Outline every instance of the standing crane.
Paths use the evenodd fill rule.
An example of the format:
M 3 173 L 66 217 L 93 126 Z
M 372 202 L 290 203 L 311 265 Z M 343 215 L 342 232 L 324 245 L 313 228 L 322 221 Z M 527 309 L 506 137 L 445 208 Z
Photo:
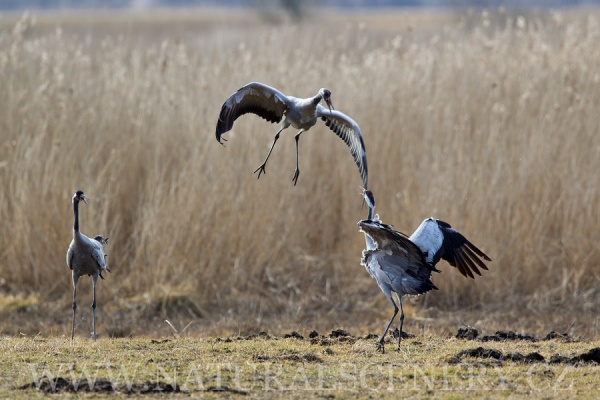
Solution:
M 398 311 L 398 307 L 394 301 L 391 293 L 395 292 L 401 308 L 398 341 L 398 351 L 400 347 L 404 317 L 401 298 L 405 295 L 420 295 L 436 288 L 431 279 L 431 272 L 441 272 L 434 267 L 442 258 L 466 277 L 474 278 L 473 273 L 481 275 L 479 268 L 489 270 L 481 258 L 487 261 L 491 259 L 446 222 L 431 218 L 425 219 L 410 237 L 396 231 L 392 227 L 381 222 L 378 215 L 373 216 L 375 205 L 374 197 L 371 191 L 365 189 L 363 195 L 369 209 L 368 219 L 357 222 L 365 236 L 367 247 L 362 253 L 361 263 L 377 282 L 380 288 L 393 304 L 394 312 L 378 342 L 377 349 L 384 352 L 384 339 Z
M 265 160 L 254 172 L 258 172 L 258 179 L 262 173 L 266 173 L 266 164 L 282 131 L 290 126 L 300 130 L 295 136 L 296 148 L 296 168 L 292 179 L 295 187 L 299 176 L 298 144 L 301 134 L 314 126 L 319 118 L 346 143 L 358 167 L 364 189 L 368 187 L 368 174 L 365 147 L 359 126 L 353 119 L 338 111 L 333 110 L 330 90 L 321 88 L 315 96 L 305 99 L 287 96 L 276 89 L 258 82 L 251 82 L 238 90 L 227 99 L 222 107 L 216 127 L 216 137 L 219 143 L 223 144 L 222 140 L 227 140 L 221 136 L 232 129 L 234 123 L 237 118 L 247 113 L 253 113 L 272 123 L 278 123 L 283 121 L 275 136 Z M 328 108 L 323 107 L 319 102 L 324 100 Z
M 82 201 L 87 204 L 88 199 L 81 190 L 77 190 L 72 199 L 74 215 L 73 238 L 69 246 L 66 256 L 66 260 L 67 264 L 72 271 L 73 293 L 73 307 L 72 334 L 72 341 L 74 338 L 76 310 L 77 309 L 76 298 L 77 283 L 80 277 L 84 275 L 92 276 L 93 294 L 92 312 L 93 316 L 93 329 L 92 336 L 96 341 L 96 285 L 98 277 L 102 277 L 102 272 L 106 271 L 110 272 L 106 265 L 103 244 L 108 241 L 101 234 L 92 239 L 80 232 L 79 221 L 79 203 Z

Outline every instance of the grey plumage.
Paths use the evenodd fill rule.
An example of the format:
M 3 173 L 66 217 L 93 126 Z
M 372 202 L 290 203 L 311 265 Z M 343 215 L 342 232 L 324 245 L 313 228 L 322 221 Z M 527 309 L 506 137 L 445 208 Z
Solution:
M 258 82 L 251 82 L 238 90 L 227 99 L 222 107 L 216 127 L 216 139 L 223 145 L 223 134 L 231 130 L 236 119 L 247 113 L 253 113 L 272 123 L 278 123 L 283 121 L 276 135 L 265 160 L 254 172 L 258 172 L 258 179 L 262 173 L 266 173 L 265 167 L 281 132 L 291 125 L 300 131 L 295 135 L 296 149 L 296 169 L 292 179 L 295 186 L 299 177 L 298 142 L 301 134 L 316 124 L 319 118 L 339 137 L 346 143 L 358 167 L 364 189 L 368 184 L 368 172 L 365 148 L 361 132 L 357 123 L 345 114 L 333 110 L 333 105 L 331 99 L 331 92 L 323 87 L 314 97 L 303 99 L 285 95 L 276 89 Z M 322 99 L 327 104 L 328 109 L 319 104 Z
M 101 273 L 105 271 L 111 272 L 106 266 L 103 244 L 109 240 L 99 234 L 95 239 L 91 239 L 80 232 L 79 223 L 79 203 L 82 201 L 87 204 L 87 198 L 82 190 L 77 190 L 72 199 L 74 215 L 73 239 L 69 246 L 66 257 L 67 264 L 72 271 L 73 293 L 73 310 L 72 333 L 72 339 L 74 338 L 76 309 L 77 309 L 76 298 L 77 283 L 80 277 L 84 275 L 92 276 L 93 292 L 93 301 L 92 305 L 93 321 L 93 329 L 92 336 L 96 340 L 96 320 L 95 316 L 96 304 L 96 284 L 99 276 L 103 278 Z
M 472 272 L 481 275 L 479 268 L 487 270 L 487 267 L 480 257 L 490 262 L 492 260 L 447 223 L 431 218 L 425 219 L 410 237 L 394 230 L 390 225 L 383 224 L 377 215 L 373 216 L 375 205 L 373 193 L 365 189 L 364 197 L 369 207 L 369 218 L 358 222 L 360 229 L 365 235 L 367 249 L 363 251 L 361 263 L 377 282 L 380 288 L 391 301 L 394 307 L 394 313 L 378 342 L 378 349 L 383 351 L 385 336 L 399 309 L 391 296 L 393 291 L 396 295 L 401 310 L 398 343 L 398 350 L 400 346 L 404 316 L 401 297 L 405 295 L 418 295 L 437 289 L 431 280 L 431 272 L 441 272 L 434 267 L 440 259 L 446 260 L 464 276 L 474 277 Z

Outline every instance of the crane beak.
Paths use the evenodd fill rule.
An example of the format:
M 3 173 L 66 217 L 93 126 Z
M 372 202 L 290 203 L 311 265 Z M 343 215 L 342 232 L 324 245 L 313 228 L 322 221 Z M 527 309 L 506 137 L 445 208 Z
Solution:
M 358 226 L 364 231 L 364 228 L 372 225 L 371 220 L 362 220 L 358 222 Z
M 325 101 L 330 111 L 330 114 L 333 109 L 334 111 L 334 107 L 332 102 L 330 98 L 326 98 L 328 99 L 325 99 Z

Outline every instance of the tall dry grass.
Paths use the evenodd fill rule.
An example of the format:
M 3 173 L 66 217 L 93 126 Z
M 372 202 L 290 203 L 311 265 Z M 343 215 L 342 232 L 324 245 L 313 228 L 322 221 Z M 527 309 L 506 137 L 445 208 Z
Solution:
M 249 81 L 262 81 L 296 96 L 311 96 L 322 86 L 332 89 L 335 107 L 353 117 L 361 126 L 367 148 L 371 183 L 382 219 L 408 234 L 428 215 L 448 221 L 493 258 L 489 271 L 475 281 L 465 279 L 445 263 L 434 280 L 440 291 L 421 298 L 404 326 L 437 326 L 426 316 L 439 315 L 452 330 L 459 322 L 506 329 L 565 330 L 598 335 L 600 240 L 600 116 L 600 14 L 516 17 L 504 14 L 440 15 L 422 14 L 315 16 L 301 24 L 265 25 L 253 16 L 197 13 L 132 15 L 115 19 L 110 15 L 42 15 L 0 20 L 0 266 L 3 295 L 37 297 L 39 305 L 23 313 L 5 313 L 4 332 L 68 331 L 71 290 L 70 276 L 64 260 L 72 229 L 72 192 L 81 187 L 93 201 L 81 207 L 83 233 L 109 235 L 109 265 L 113 272 L 98 287 L 100 329 L 115 335 L 166 332 L 165 317 L 183 325 L 195 321 L 190 332 L 347 326 L 368 330 L 379 329 L 392 308 L 358 261 L 365 242 L 355 223 L 367 214 L 361 203 L 358 172 L 344 143 L 322 125 L 302 136 L 299 185 L 293 188 L 294 142 L 288 130 L 276 147 L 264 177 L 257 181 L 252 172 L 263 159 L 277 127 L 250 115 L 238 121 L 224 149 L 215 140 L 214 129 L 221 104 L 232 92 Z M 80 283 L 80 302 L 88 302 L 89 279 Z

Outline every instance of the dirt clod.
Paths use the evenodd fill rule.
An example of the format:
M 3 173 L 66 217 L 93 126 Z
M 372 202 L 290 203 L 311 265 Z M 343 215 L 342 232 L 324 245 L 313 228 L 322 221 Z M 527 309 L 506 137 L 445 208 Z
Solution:
M 483 342 L 492 341 L 501 341 L 518 340 L 535 342 L 538 340 L 532 336 L 528 335 L 524 335 L 510 331 L 497 331 L 494 335 L 484 336 L 479 339 Z
M 559 355 L 560 354 L 555 354 L 553 355 L 552 355 L 549 361 L 550 364 L 556 364 L 565 363 L 569 363 L 571 359 L 567 357 Z
M 575 365 L 585 363 L 593 363 L 600 364 L 600 347 L 597 347 L 579 355 L 570 358 L 556 354 L 552 356 L 549 362 L 553 364 L 563 363 Z
M 285 339 L 290 338 L 298 339 L 300 340 L 304 340 L 304 337 L 297 332 L 295 331 L 292 332 L 287 334 L 284 334 L 283 338 Z
M 404 331 L 402 331 L 402 339 L 407 339 L 416 337 L 412 334 L 408 333 Z M 398 335 L 399 329 L 397 328 L 393 330 L 390 333 L 391 336 L 396 339 L 398 338 Z
M 205 389 L 206 392 L 221 392 L 225 393 L 226 392 L 234 394 L 243 395 L 247 395 L 248 393 L 242 390 L 233 389 L 228 387 L 229 386 L 210 386 Z
M 479 348 L 465 350 L 458 353 L 457 356 L 461 357 L 464 356 L 468 356 L 478 358 L 493 358 L 499 360 L 502 358 L 502 352 L 492 349 L 486 349 L 481 347 L 477 347 Z
M 457 333 L 455 337 L 459 339 L 471 340 L 475 340 L 478 337 L 479 333 L 475 328 L 471 327 L 467 327 L 465 328 L 459 328 Z
M 567 341 L 571 341 L 572 339 L 567 333 L 563 333 L 561 334 L 554 331 L 552 331 L 548 333 L 542 340 L 546 341 L 549 340 L 558 339 L 562 339 Z
M 121 392 L 127 394 L 139 394 L 170 393 L 181 392 L 179 385 L 160 381 L 156 382 L 151 382 L 113 385 L 113 383 L 105 379 L 98 379 L 91 383 L 87 380 L 73 380 L 60 377 L 51 380 L 47 377 L 44 377 L 37 382 L 32 382 L 20 387 L 21 390 L 26 390 L 31 388 L 35 388 L 45 393 L 52 393 L 69 392 L 73 393 L 82 392 L 107 393 Z
M 329 336 L 331 338 L 350 337 L 352 337 L 352 335 L 348 332 L 342 329 L 336 329 L 331 332 Z
M 258 338 L 267 339 L 271 339 L 271 336 L 266 332 L 262 331 L 257 334 L 252 334 L 245 337 L 243 337 L 243 339 L 248 340 L 253 340 Z
M 487 349 L 479 346 L 478 348 L 470 349 L 459 352 L 448 360 L 448 363 L 452 364 L 456 364 L 460 362 L 464 356 L 485 359 L 494 359 L 499 361 L 503 361 L 507 360 L 510 361 L 526 363 L 542 362 L 546 360 L 541 354 L 534 352 L 524 355 L 519 352 L 503 354 L 501 351 L 493 349 Z
M 597 347 L 592 349 L 587 352 L 573 358 L 576 362 L 594 362 L 598 364 L 600 364 L 600 348 Z

